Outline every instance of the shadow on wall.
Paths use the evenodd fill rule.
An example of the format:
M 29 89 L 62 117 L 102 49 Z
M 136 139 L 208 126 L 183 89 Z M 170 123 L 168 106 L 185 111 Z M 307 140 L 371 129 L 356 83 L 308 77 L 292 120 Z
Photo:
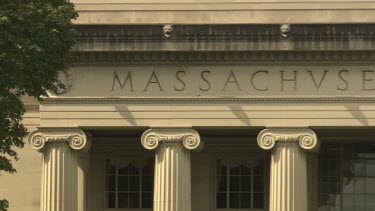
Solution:
M 238 105 L 228 105 L 229 108 L 237 118 L 238 119 L 245 124 L 245 125 L 250 126 L 252 125 L 250 119 L 246 113 L 247 112 L 243 110 L 242 106 Z
M 361 110 L 359 105 L 346 105 L 346 107 L 350 113 L 351 113 L 353 117 L 359 121 L 359 122 L 363 124 L 361 125 L 368 126 L 369 124 L 368 119 Z
M 118 111 L 118 113 L 122 116 L 124 120 L 129 122 L 132 126 L 135 126 L 136 124 L 134 117 L 128 109 L 127 106 L 123 105 L 124 106 L 120 105 L 122 106 L 116 105 L 118 106 L 115 106 L 116 111 Z

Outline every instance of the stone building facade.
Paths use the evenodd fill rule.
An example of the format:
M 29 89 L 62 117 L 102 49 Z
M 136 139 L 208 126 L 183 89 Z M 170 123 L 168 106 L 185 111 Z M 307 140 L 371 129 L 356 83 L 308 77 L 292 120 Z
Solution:
M 375 211 L 375 18 L 374 14 L 375 1 L 326 0 L 314 1 L 229 1 L 211 0 L 203 1 L 137 0 L 73 0 L 80 16 L 75 22 L 79 44 L 73 50 L 79 59 L 61 78 L 67 88 L 51 94 L 40 102 L 25 98 L 27 112 L 23 120 L 30 133 L 26 139 L 27 146 L 20 151 L 21 160 L 16 163 L 18 174 L 0 176 L 0 194 L 6 196 L 11 203 L 11 210 L 52 211 L 330 211 Z

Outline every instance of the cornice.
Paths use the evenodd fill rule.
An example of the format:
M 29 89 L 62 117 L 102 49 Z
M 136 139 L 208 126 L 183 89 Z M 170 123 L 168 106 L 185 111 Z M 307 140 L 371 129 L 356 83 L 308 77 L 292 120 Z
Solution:
M 40 104 L 119 104 L 150 104 L 148 103 L 157 104 L 187 104 L 185 103 L 194 104 L 192 103 L 200 104 L 204 104 L 208 103 L 217 104 L 240 103 L 375 103 L 375 97 L 275 97 L 233 98 L 77 98 L 55 97 L 53 98 L 42 98 Z
M 345 1 L 329 1 L 325 0 L 303 1 L 304 0 L 296 1 L 268 1 L 251 1 L 247 0 L 237 1 L 209 1 L 205 0 L 197 1 L 182 0 L 178 1 L 158 0 L 139 0 L 135 1 L 127 0 L 72 0 L 75 4 L 77 10 L 80 11 L 167 11 L 228 11 L 239 11 L 248 10 L 261 11 L 268 10 L 285 11 L 302 10 L 306 11 L 313 10 L 350 10 L 361 9 L 366 10 L 373 9 L 373 5 L 374 1 L 369 0 Z
M 287 36 L 283 36 L 280 24 L 249 24 L 203 25 L 173 25 L 173 35 L 166 37 L 163 31 L 164 25 L 156 25 L 76 25 L 78 45 L 73 49 L 76 52 L 175 52 L 196 52 L 202 51 L 206 52 L 229 51 L 337 51 L 341 50 L 348 51 L 375 50 L 375 24 L 292 24 Z
M 244 24 L 250 23 L 265 24 L 273 24 L 283 22 L 295 24 L 296 23 L 373 23 L 375 19 L 372 14 L 374 9 L 374 0 L 344 0 L 340 1 L 336 0 L 284 0 L 280 1 L 272 0 L 265 0 L 261 1 L 253 0 L 199 0 L 181 0 L 177 1 L 169 0 L 73 0 L 80 17 L 73 21 L 76 24 L 154 24 L 162 23 L 183 24 L 229 24 L 233 23 Z

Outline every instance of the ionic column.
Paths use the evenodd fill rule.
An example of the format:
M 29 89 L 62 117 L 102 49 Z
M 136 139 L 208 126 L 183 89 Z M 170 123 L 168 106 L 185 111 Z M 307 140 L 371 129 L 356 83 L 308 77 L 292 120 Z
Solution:
M 307 150 L 312 150 L 316 149 L 318 144 L 316 135 L 312 130 L 306 129 L 264 129 L 258 136 L 257 141 L 260 147 L 267 150 L 272 150 L 271 154 L 270 175 L 270 211 L 308 211 L 307 176 Z
M 78 169 L 77 152 L 90 147 L 84 132 L 80 130 L 72 129 L 60 130 L 46 129 L 32 132 L 28 137 L 31 147 L 43 153 L 42 181 L 41 200 L 41 211 L 73 211 L 82 210 L 78 206 L 78 199 L 79 192 L 82 192 L 78 186 Z
M 191 169 L 190 150 L 199 150 L 202 146 L 199 135 L 195 130 L 189 129 L 150 129 L 143 134 L 141 140 L 143 146 L 148 150 L 156 149 L 154 179 L 154 198 L 153 211 L 191 211 Z

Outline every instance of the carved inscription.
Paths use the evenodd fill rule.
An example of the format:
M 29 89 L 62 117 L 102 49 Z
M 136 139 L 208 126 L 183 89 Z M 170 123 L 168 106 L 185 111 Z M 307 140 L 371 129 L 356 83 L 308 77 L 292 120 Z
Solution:
M 313 96 L 317 97 L 324 96 L 375 96 L 375 67 L 369 66 L 290 66 L 252 66 L 248 65 L 194 66 L 164 66 L 144 66 L 104 67 L 76 68 L 73 73 L 76 82 L 70 91 L 63 96 L 94 96 L 117 97 L 238 97 L 256 97 Z
M 166 80 L 161 79 L 166 75 L 154 70 L 146 76 L 147 80 L 141 81 L 140 90 L 135 90 L 133 83 L 134 71 L 121 71 L 121 78 L 119 72 L 114 70 L 111 88 L 112 91 L 119 90 L 126 92 L 134 92 L 139 91 L 147 92 L 151 90 L 160 92 L 164 92 L 165 84 L 173 84 L 173 89 L 167 91 L 184 92 L 187 88 L 194 89 L 204 92 L 214 91 L 225 92 L 230 90 L 240 92 L 248 91 L 263 92 L 269 91 L 271 86 L 274 91 L 286 92 L 291 91 L 298 91 L 304 88 L 309 84 L 309 88 L 318 91 L 327 83 L 335 84 L 334 90 L 343 92 L 349 90 L 351 85 L 350 80 L 350 70 L 344 70 L 335 71 L 325 70 L 283 70 L 277 71 L 261 70 L 237 72 L 231 68 L 229 71 L 218 73 L 208 70 L 204 70 L 198 71 L 194 78 L 187 78 L 188 74 L 186 70 L 179 70 L 168 73 L 173 76 L 171 81 L 171 77 Z M 362 77 L 356 82 L 361 84 L 361 91 L 375 91 L 375 74 L 374 70 L 361 70 Z M 220 77 L 213 78 L 214 73 L 220 75 Z M 216 87 L 212 86 L 214 79 Z M 271 73 L 273 76 L 272 81 L 270 77 Z M 197 87 L 191 87 L 194 83 Z M 330 78 L 326 77 L 330 74 Z

